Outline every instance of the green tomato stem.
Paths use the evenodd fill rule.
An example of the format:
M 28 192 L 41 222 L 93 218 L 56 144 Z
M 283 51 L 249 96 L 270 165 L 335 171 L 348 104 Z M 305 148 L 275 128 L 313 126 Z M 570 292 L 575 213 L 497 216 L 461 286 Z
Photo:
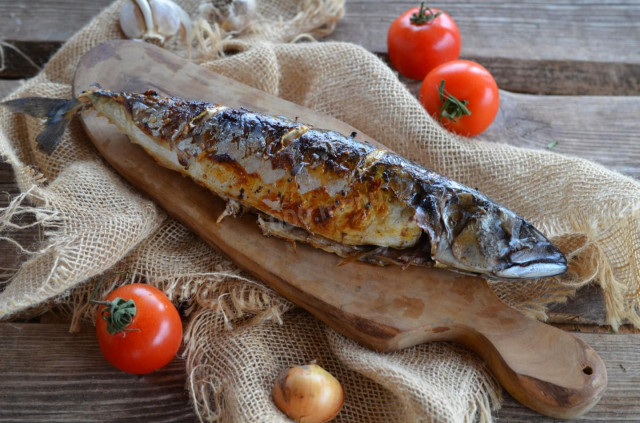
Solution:
M 136 307 L 135 303 L 132 299 L 127 300 L 117 297 L 112 301 L 99 301 L 91 300 L 92 303 L 106 306 L 101 311 L 101 318 L 107 322 L 107 330 L 110 335 L 113 335 L 122 331 L 124 337 L 127 331 L 140 331 L 136 328 L 128 328 L 128 327 L 136 313 Z
M 456 123 L 456 119 L 465 116 L 471 116 L 471 111 L 467 108 L 468 100 L 459 100 L 445 90 L 445 81 L 442 79 L 438 91 L 439 97 L 442 104 L 438 118 L 441 123 L 444 117 Z
M 106 306 L 101 310 L 101 316 L 107 323 L 107 329 L 109 334 L 113 335 L 119 332 L 123 332 L 124 337 L 127 331 L 139 331 L 139 329 L 127 327 L 132 321 L 136 313 L 136 309 L 135 302 L 131 299 L 126 301 L 118 297 L 111 301 L 97 301 L 95 298 L 105 278 L 119 274 L 127 274 L 129 271 L 122 271 L 118 272 L 113 272 L 102 276 L 96 285 L 90 297 L 89 303 Z
M 432 21 L 442 14 L 441 12 L 434 13 L 432 9 L 424 6 L 424 2 L 422 2 L 419 10 L 417 13 L 413 13 L 411 19 L 410 17 L 410 22 L 416 25 L 422 25 L 428 23 Z

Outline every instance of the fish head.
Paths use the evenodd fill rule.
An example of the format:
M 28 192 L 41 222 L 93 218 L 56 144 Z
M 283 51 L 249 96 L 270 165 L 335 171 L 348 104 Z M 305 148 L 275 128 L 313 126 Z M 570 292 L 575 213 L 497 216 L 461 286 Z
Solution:
M 508 279 L 524 279 L 548 277 L 564 273 L 567 268 L 566 257 L 539 230 L 512 211 L 495 203 L 477 192 L 464 192 L 448 199 L 440 208 L 440 223 L 435 231 L 431 229 L 431 254 L 437 265 L 467 272 Z

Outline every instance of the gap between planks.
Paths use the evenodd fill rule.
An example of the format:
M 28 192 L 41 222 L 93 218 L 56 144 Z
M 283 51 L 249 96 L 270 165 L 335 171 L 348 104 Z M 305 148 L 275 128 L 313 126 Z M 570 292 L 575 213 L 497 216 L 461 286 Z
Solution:
M 186 373 L 184 359 L 177 358 L 160 371 L 147 375 L 131 375 L 116 370 L 102 357 L 92 327 L 84 326 L 79 334 L 69 334 L 67 324 L 0 323 L 0 372 L 3 380 L 0 386 L 0 421 L 40 422 L 45 421 L 85 422 L 114 421 L 192 422 L 197 421 L 186 390 Z
M 140 376 L 123 373 L 113 368 L 101 357 L 92 326 L 83 326 L 78 334 L 68 334 L 68 324 L 0 323 L 0 372 L 3 376 L 3 382 L 0 386 L 0 421 L 15 421 L 32 422 L 57 420 L 62 421 L 103 421 L 107 415 L 110 420 L 131 420 L 140 419 L 171 422 L 196 421 L 185 387 L 186 379 L 185 360 L 177 358 L 167 367 L 150 375 Z M 640 413 L 640 334 L 618 335 L 577 333 L 578 337 L 593 347 L 605 361 L 609 377 L 609 386 L 602 399 L 588 414 L 572 422 L 620 421 L 637 419 Z M 494 414 L 497 421 L 546 423 L 563 421 L 541 416 L 525 408 L 506 394 L 502 410 Z
M 640 55 L 634 43 L 640 36 L 640 3 L 633 1 L 614 2 L 607 1 L 590 4 L 577 4 L 571 1 L 553 5 L 538 1 L 528 0 L 517 3 L 457 1 L 429 3 L 433 7 L 439 7 L 451 14 L 458 24 L 463 39 L 461 57 L 478 61 L 492 72 L 501 88 L 509 91 L 561 95 L 640 95 Z M 79 2 L 75 0 L 23 0 L 19 2 L 0 1 L 0 39 L 14 44 L 40 66 L 45 63 L 60 45 L 109 4 L 112 0 L 95 0 Z M 386 41 L 387 29 L 395 17 L 416 3 L 407 1 L 348 0 L 344 19 L 338 23 L 335 32 L 327 39 L 351 42 L 364 46 L 368 50 L 386 57 Z M 10 49 L 6 49 L 8 67 L 0 75 L 6 78 L 20 78 L 34 75 L 38 70 Z
M 591 160 L 619 173 L 640 180 L 640 144 L 637 137 L 640 132 L 640 96 L 543 96 L 513 93 L 500 90 L 500 108 L 495 120 L 487 130 L 476 138 L 479 139 L 533 149 L 546 149 L 550 142 L 558 141 L 551 151 Z M 401 81 L 415 97 L 419 98 L 421 83 L 400 76 Z
M 501 2 L 482 0 L 459 0 L 455 1 L 430 1 L 428 6 L 446 11 L 455 21 L 462 37 L 462 56 L 509 58 L 522 60 L 615 63 L 640 63 L 640 52 L 637 48 L 637 40 L 640 36 L 640 3 L 634 0 L 608 0 L 596 2 L 565 0 L 550 2 L 535 0 L 522 0 L 515 2 Z M 346 5 L 347 12 L 330 38 L 354 42 L 375 53 L 387 52 L 387 31 L 394 19 L 408 9 L 420 4 L 411 0 L 349 0 Z
M 532 1 L 504 2 L 467 0 L 467 1 L 430 2 L 428 6 L 439 8 L 450 14 L 459 27 L 462 40 L 461 58 L 478 61 L 489 69 L 502 89 L 524 93 L 563 95 L 640 95 L 640 54 L 635 41 L 640 38 L 640 3 L 631 0 L 588 3 L 575 1 L 549 2 Z M 387 55 L 387 31 L 394 18 L 420 2 L 376 0 L 350 0 L 347 4 L 347 12 L 330 39 L 355 43 L 376 54 Z

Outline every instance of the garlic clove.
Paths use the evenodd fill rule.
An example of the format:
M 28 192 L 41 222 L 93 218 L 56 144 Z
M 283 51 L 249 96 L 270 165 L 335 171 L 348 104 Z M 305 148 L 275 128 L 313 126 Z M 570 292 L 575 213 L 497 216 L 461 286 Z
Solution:
M 191 21 L 187 13 L 178 5 L 170 0 L 125 0 L 120 11 L 120 24 L 123 31 L 128 38 L 141 38 L 146 41 L 152 42 L 160 45 L 164 45 L 166 41 L 179 33 L 183 42 L 187 41 L 192 29 Z
M 231 20 L 232 26 L 234 31 L 240 31 L 244 29 L 253 19 L 257 8 L 255 0 L 235 0 L 232 5 L 232 14 L 233 18 Z
M 142 13 L 144 19 L 145 27 L 145 33 L 153 30 L 153 14 L 150 6 L 147 0 L 134 0 L 136 4 L 140 9 Z
M 120 11 L 120 26 L 126 37 L 132 39 L 137 38 L 141 38 L 146 31 L 145 17 L 144 17 L 143 12 L 139 5 L 133 0 L 125 0 Z M 150 15 L 150 10 L 148 12 Z
M 180 21 L 180 25 L 179 32 L 182 42 L 186 44 L 189 39 L 191 35 L 192 29 L 192 24 L 191 20 L 189 16 L 182 8 L 178 6 L 177 9 L 178 16 Z
M 151 8 L 154 24 L 153 28 L 154 32 L 162 36 L 168 37 L 177 33 L 180 27 L 180 19 L 177 12 L 178 6 L 170 0 L 149 0 L 149 4 Z

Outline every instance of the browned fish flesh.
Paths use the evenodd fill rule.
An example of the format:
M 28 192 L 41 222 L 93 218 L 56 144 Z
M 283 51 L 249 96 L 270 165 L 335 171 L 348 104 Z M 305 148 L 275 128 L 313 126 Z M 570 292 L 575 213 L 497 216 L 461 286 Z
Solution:
M 243 209 L 258 213 L 264 233 L 309 244 L 351 259 L 403 265 L 430 265 L 499 278 L 535 278 L 556 275 L 566 271 L 566 259 L 557 248 L 527 221 L 475 190 L 447 178 L 393 153 L 359 141 L 355 137 L 313 127 L 291 119 L 208 103 L 161 96 L 154 92 L 123 93 L 94 88 L 71 100 L 27 98 L 4 103 L 14 110 L 49 119 L 45 131 L 37 138 L 43 150 L 50 153 L 55 149 L 69 119 L 77 112 L 90 109 L 105 117 L 163 166 L 188 176 L 229 202 L 226 213 L 233 214 Z

